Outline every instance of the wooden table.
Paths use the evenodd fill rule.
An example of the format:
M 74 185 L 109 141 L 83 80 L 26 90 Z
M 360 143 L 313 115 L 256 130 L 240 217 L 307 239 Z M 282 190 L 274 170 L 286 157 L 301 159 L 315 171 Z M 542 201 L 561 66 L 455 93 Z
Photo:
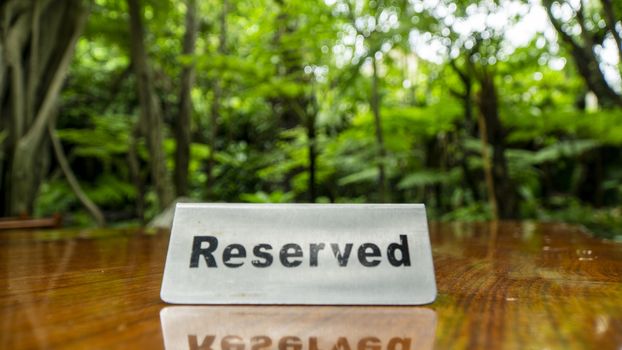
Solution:
M 374 329 L 380 334 L 414 334 L 412 349 L 420 347 L 486 349 L 620 349 L 622 345 L 622 244 L 591 238 L 578 228 L 562 224 L 510 223 L 471 224 L 431 223 L 431 234 L 439 295 L 433 304 L 421 307 L 288 307 L 266 306 L 169 307 L 158 299 L 168 239 L 167 232 L 150 234 L 135 230 L 65 230 L 0 232 L 0 349 L 54 348 L 125 349 L 164 348 L 163 324 L 178 324 L 176 317 L 198 315 L 242 337 L 253 332 L 294 336 L 303 331 L 302 350 L 332 350 L 312 345 L 309 334 L 335 344 L 340 336 L 349 341 L 351 350 L 360 350 L 356 342 L 362 329 Z M 188 344 L 210 348 L 206 338 L 188 335 Z M 279 344 L 282 339 L 271 339 L 273 349 L 300 350 L 295 346 Z M 382 347 L 369 346 L 365 350 L 394 350 L 379 336 Z M 227 346 L 231 350 L 252 350 L 248 339 L 242 339 L 245 346 Z M 218 350 L 226 343 L 214 342 L 210 349 Z M 349 350 L 341 342 L 339 349 Z

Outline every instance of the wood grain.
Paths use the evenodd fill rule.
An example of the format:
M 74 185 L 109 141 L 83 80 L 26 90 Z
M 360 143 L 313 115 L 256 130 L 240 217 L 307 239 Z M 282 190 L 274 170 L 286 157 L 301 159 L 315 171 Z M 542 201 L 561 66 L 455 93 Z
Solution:
M 277 329 L 294 331 L 301 321 L 318 323 L 317 331 L 339 325 L 344 337 L 358 335 L 357 322 L 347 322 L 347 315 L 356 315 L 384 335 L 399 329 L 418 328 L 412 333 L 434 338 L 434 347 L 440 349 L 618 349 L 622 347 L 622 244 L 593 239 L 578 228 L 562 224 L 505 222 L 470 224 L 434 223 L 430 225 L 439 296 L 435 303 L 420 308 L 380 307 L 252 307 L 213 307 L 209 312 L 230 312 L 237 315 L 265 315 L 262 322 L 267 334 Z M 0 349 L 136 349 L 164 347 L 160 313 L 167 305 L 160 301 L 159 292 L 168 239 L 167 232 L 150 234 L 137 230 L 64 230 L 0 232 Z M 435 322 L 411 323 L 405 319 L 399 326 L 383 321 L 388 315 L 409 314 L 434 314 Z M 248 323 L 232 319 L 227 329 L 242 334 L 249 330 Z M 213 350 L 221 349 L 221 343 L 214 343 Z

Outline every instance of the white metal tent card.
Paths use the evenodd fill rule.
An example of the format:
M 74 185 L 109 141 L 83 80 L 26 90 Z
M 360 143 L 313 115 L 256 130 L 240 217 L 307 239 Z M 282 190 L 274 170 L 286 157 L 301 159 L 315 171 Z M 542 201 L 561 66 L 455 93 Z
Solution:
M 354 205 L 312 204 L 185 204 L 176 207 L 160 297 L 168 303 L 195 304 L 336 304 L 359 305 L 409 305 L 430 303 L 436 298 L 436 288 L 425 207 L 420 204 L 368 204 Z

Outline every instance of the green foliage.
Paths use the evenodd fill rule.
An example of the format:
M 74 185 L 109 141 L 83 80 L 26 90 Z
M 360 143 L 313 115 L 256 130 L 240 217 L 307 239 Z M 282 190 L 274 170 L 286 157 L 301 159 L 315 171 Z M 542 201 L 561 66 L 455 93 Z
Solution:
M 505 134 L 505 161 L 521 201 L 519 217 L 583 223 L 610 238 L 618 235 L 622 189 L 622 108 L 585 107 L 586 85 L 572 65 L 572 59 L 550 35 L 539 33 L 516 44 L 509 39 L 514 27 L 537 3 L 514 1 L 442 1 L 432 2 L 376 1 L 228 1 L 226 27 L 221 27 L 222 1 L 198 1 L 199 30 L 195 55 L 181 55 L 185 8 L 183 2 L 142 0 L 147 33 L 145 37 L 165 124 L 163 133 L 169 171 L 174 168 L 176 143 L 173 131 L 177 121 L 181 68 L 196 65 L 196 81 L 192 91 L 193 112 L 191 126 L 192 140 L 189 173 L 190 196 L 205 201 L 268 203 L 303 202 L 310 200 L 311 145 L 314 153 L 315 202 L 377 202 L 379 163 L 384 165 L 392 202 L 426 202 L 432 220 L 489 220 L 491 216 L 484 176 L 483 146 L 478 123 L 481 75 L 492 74 L 498 97 L 498 110 Z M 150 157 L 142 139 L 137 142 L 138 180 L 130 172 L 128 155 L 137 130 L 138 98 L 130 64 L 127 6 L 124 0 L 98 0 L 93 2 L 88 25 L 76 48 L 76 53 L 61 99 L 57 133 L 86 194 L 114 221 L 135 222 L 137 201 L 143 200 L 147 219 L 156 214 L 156 200 L 148 167 Z M 54 166 L 39 194 L 36 213 L 46 216 L 54 212 L 74 213 L 76 223 L 88 223 L 79 203 Z M 371 109 L 372 57 L 376 62 L 385 157 L 380 157 L 374 117 Z M 474 15 L 504 17 L 505 24 L 495 27 L 472 23 Z M 206 177 L 210 155 L 215 156 L 211 180 Z M 212 150 L 209 145 L 213 129 L 217 136 Z M 217 113 L 218 125 L 212 125 L 212 113 Z M 0 130 L 0 143 L 8 135 Z
M 284 193 L 280 191 L 276 191 L 268 194 L 261 191 L 256 193 L 250 194 L 243 194 L 239 197 L 242 201 L 252 203 L 285 203 L 290 202 L 294 199 L 294 195 L 290 193 Z
M 75 156 L 87 158 L 96 158 L 104 162 L 109 162 L 116 157 L 127 154 L 130 140 L 129 134 L 134 119 L 130 116 L 124 115 L 107 115 L 91 117 L 92 125 L 89 129 L 79 128 L 74 129 L 70 128 L 62 129 L 58 131 L 59 138 L 67 144 L 74 145 L 73 154 Z
M 378 172 L 379 172 L 377 167 L 373 167 L 371 168 L 367 168 L 355 173 L 346 176 L 339 179 L 338 184 L 341 186 L 363 182 L 374 183 L 378 176 Z
M 415 172 L 405 176 L 396 186 L 400 189 L 406 189 L 418 187 L 422 187 L 431 185 L 451 183 L 460 178 L 461 174 L 459 169 L 455 168 L 448 172 L 442 172 L 434 170 L 423 170 Z
M 591 206 L 583 204 L 574 198 L 564 197 L 557 197 L 552 199 L 557 206 L 556 210 L 543 210 L 539 212 L 537 217 L 542 220 L 550 220 L 566 222 L 574 224 L 584 225 L 586 229 L 600 237 L 622 241 L 622 207 L 612 208 L 595 208 Z
M 561 158 L 575 158 L 582 155 L 587 151 L 591 150 L 599 146 L 599 142 L 595 140 L 574 140 L 570 141 L 561 141 L 543 148 L 534 153 L 532 158 L 528 160 L 533 164 L 541 164 L 541 163 L 557 161 Z
M 136 197 L 136 188 L 131 184 L 121 180 L 116 177 L 105 174 L 97 178 L 94 184 L 86 188 L 85 189 L 85 193 L 95 202 L 102 206 L 109 207 L 118 207 L 129 201 L 130 201 Z

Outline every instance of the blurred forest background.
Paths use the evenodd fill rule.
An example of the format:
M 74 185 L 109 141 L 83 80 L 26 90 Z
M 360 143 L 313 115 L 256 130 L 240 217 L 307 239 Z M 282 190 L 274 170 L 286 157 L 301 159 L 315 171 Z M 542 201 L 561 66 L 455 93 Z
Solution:
M 622 0 L 90 0 L 2 0 L 0 8 L 0 216 L 64 214 L 66 225 L 132 225 L 145 223 L 179 197 L 212 202 L 314 202 L 323 203 L 424 202 L 432 220 L 537 219 L 582 223 L 601 236 L 622 238 Z

